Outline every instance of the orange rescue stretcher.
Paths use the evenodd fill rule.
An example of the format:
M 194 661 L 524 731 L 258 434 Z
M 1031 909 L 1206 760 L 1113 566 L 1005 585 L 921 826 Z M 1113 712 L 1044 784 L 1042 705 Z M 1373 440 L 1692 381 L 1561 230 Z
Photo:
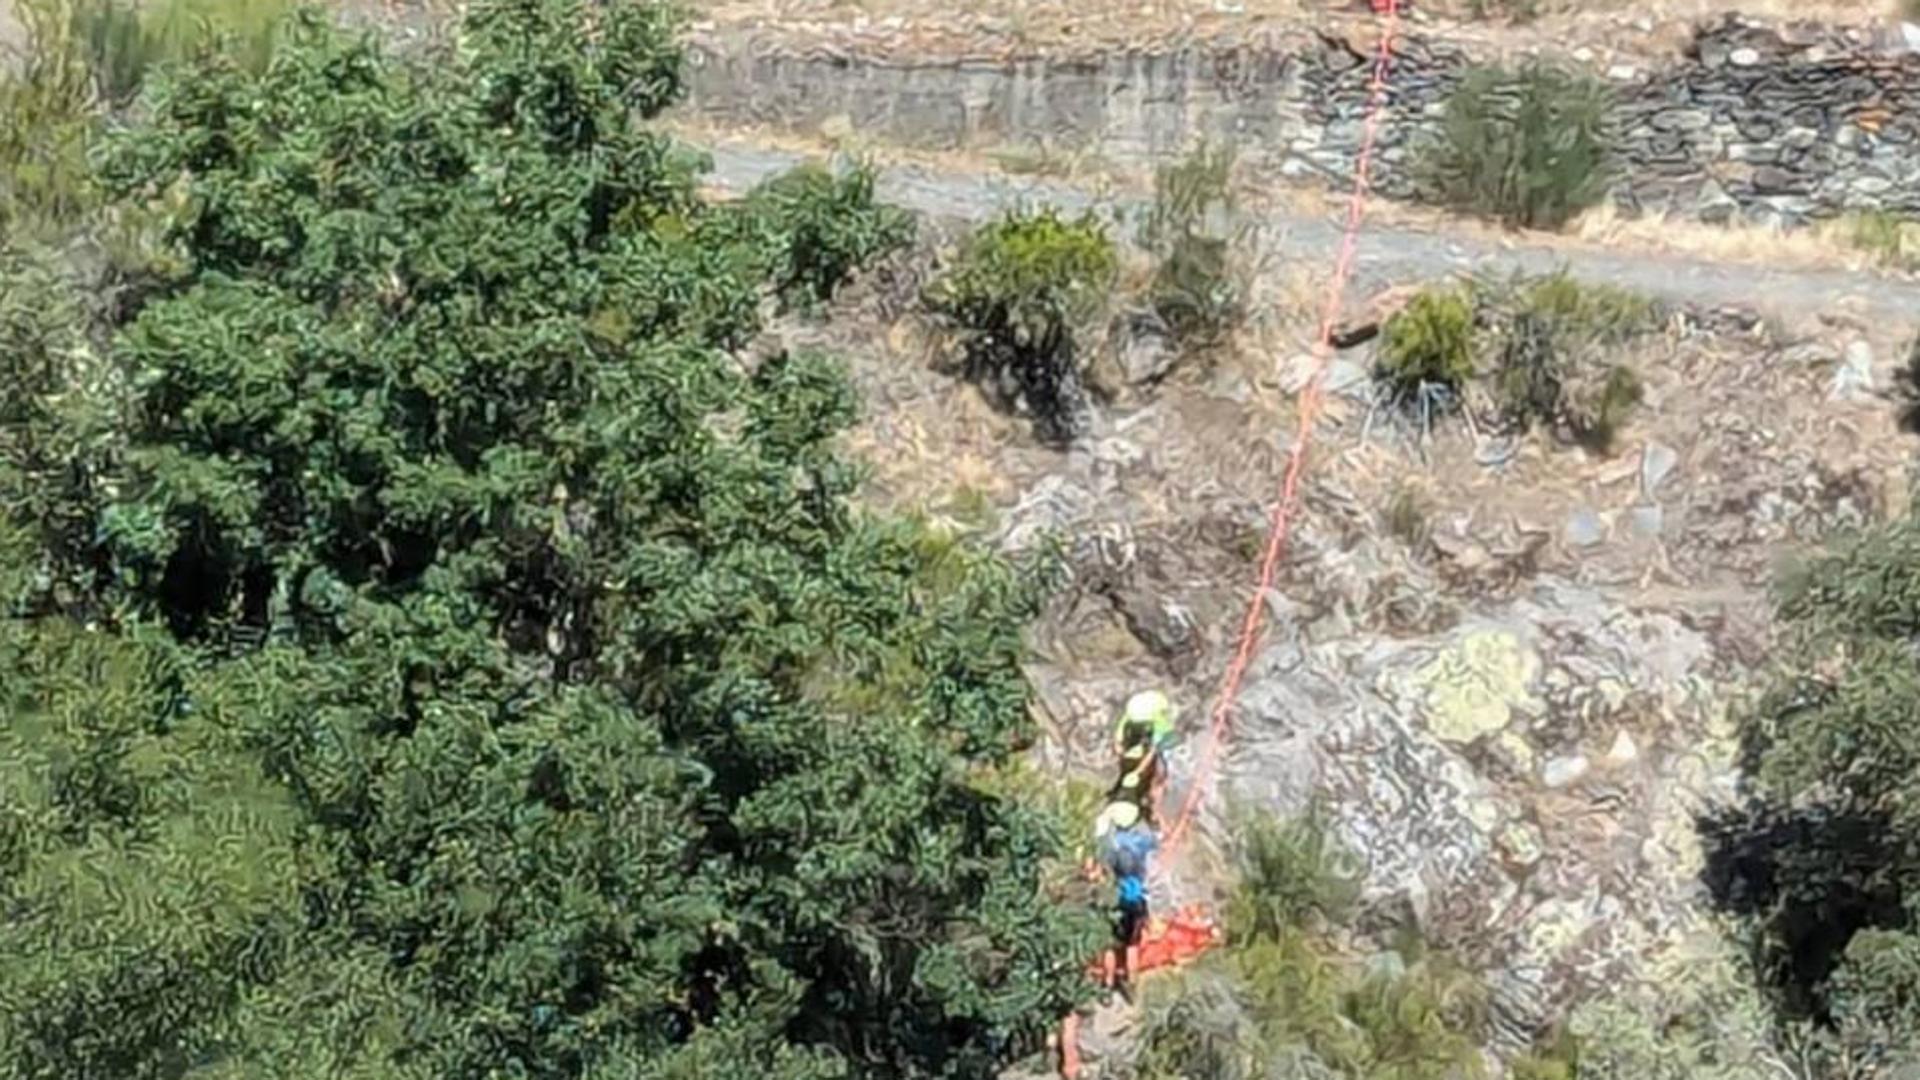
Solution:
M 1128 977 L 1135 977 L 1157 969 L 1180 966 L 1224 941 L 1222 929 L 1203 905 L 1193 904 L 1176 910 L 1170 917 L 1151 917 L 1141 931 L 1137 942 L 1128 947 Z M 1063 1022 L 1060 1034 L 1061 1074 L 1066 1080 L 1075 1080 L 1080 1070 L 1078 1046 L 1078 1013 L 1070 1013 Z M 1107 985 L 1112 985 L 1116 964 L 1114 950 L 1108 949 L 1090 966 L 1089 974 Z

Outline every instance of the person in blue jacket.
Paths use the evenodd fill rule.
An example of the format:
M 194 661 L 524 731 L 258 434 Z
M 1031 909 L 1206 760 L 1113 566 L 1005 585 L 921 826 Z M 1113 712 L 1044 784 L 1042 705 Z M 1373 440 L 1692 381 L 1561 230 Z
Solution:
M 1147 879 L 1150 859 L 1157 846 L 1157 835 L 1143 822 L 1140 807 L 1132 801 L 1118 800 L 1107 805 L 1096 825 L 1096 836 L 1099 841 L 1102 859 L 1115 879 L 1117 916 L 1115 926 L 1117 948 L 1121 957 L 1120 975 L 1123 980 L 1131 967 L 1129 953 L 1149 915 Z

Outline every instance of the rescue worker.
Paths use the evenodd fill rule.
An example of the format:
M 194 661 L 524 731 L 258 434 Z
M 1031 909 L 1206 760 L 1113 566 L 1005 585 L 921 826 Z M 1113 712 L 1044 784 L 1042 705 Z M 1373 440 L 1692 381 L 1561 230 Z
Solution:
M 1114 732 L 1114 751 L 1120 762 L 1121 775 L 1110 794 L 1111 798 L 1132 801 L 1150 820 L 1156 794 L 1156 784 L 1160 776 L 1162 759 L 1175 734 L 1175 709 L 1166 695 L 1156 689 L 1135 693 L 1128 701 Z
M 1096 839 L 1099 843 L 1103 862 L 1114 877 L 1116 892 L 1115 948 L 1105 966 L 1111 984 L 1117 965 L 1119 980 L 1123 983 L 1135 966 L 1134 959 L 1140 930 L 1149 917 L 1147 879 L 1149 860 L 1158 843 L 1157 837 L 1144 821 L 1140 807 L 1131 801 L 1120 800 L 1108 803 L 1096 823 Z

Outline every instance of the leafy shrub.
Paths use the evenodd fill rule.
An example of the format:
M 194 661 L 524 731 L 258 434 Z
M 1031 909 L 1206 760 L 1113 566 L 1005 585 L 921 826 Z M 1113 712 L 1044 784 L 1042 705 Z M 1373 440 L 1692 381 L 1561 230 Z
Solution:
M 903 210 L 874 202 L 875 171 L 865 162 L 855 162 L 836 172 L 817 164 L 808 163 L 761 183 L 748 197 L 749 206 L 776 238 L 777 264 L 772 275 L 778 293 L 786 303 L 808 307 L 828 300 L 858 267 L 911 242 L 915 229 L 913 218 Z
M 928 288 L 928 304 L 963 329 L 969 377 L 1000 381 L 1003 397 L 1024 399 L 1047 437 L 1062 441 L 1077 432 L 1082 401 L 1080 335 L 1105 307 L 1118 272 L 1117 252 L 1103 225 L 1089 213 L 1069 220 L 1050 207 L 1034 213 L 1010 213 L 978 230 L 966 244 L 956 265 Z
M 1618 344 L 1645 333 L 1658 324 L 1658 308 L 1649 298 L 1637 293 L 1606 284 L 1579 281 L 1563 270 L 1549 275 L 1521 280 L 1521 293 L 1525 311 L 1551 322 L 1558 332 L 1602 344 Z
M 1643 956 L 1645 974 L 1575 1006 L 1565 1028 L 1564 1042 L 1575 1048 L 1576 1080 L 1778 1080 L 1789 1077 L 1813 1080 L 1828 1074 L 1794 1068 L 1796 1055 L 1775 1044 L 1778 1036 L 1746 954 L 1709 924 L 1689 927 Z
M 1236 205 L 1230 184 L 1234 156 L 1229 148 L 1204 146 L 1181 162 L 1159 168 L 1156 174 L 1155 198 L 1141 232 L 1142 245 L 1156 259 L 1148 297 L 1155 312 L 1180 342 L 1202 346 L 1216 343 L 1244 317 L 1248 292 L 1240 263 L 1243 236 L 1234 223 Z
M 1475 374 L 1476 315 L 1471 294 L 1463 289 L 1425 290 L 1387 320 L 1382 330 L 1378 356 L 1378 375 L 1401 395 L 1430 384 L 1456 390 Z
M 1534 60 L 1514 74 L 1495 68 L 1470 69 L 1449 94 L 1440 131 L 1421 145 L 1415 168 L 1430 197 L 1446 205 L 1525 228 L 1557 228 L 1604 197 L 1612 179 L 1608 124 L 1609 100 L 1605 85 L 1592 77 L 1568 72 Z
M 1523 428 L 1540 422 L 1574 440 L 1602 452 L 1611 447 L 1617 430 L 1641 399 L 1641 384 L 1629 366 L 1608 360 L 1608 350 L 1657 326 L 1656 307 L 1639 295 L 1608 286 L 1582 284 L 1563 272 L 1541 278 L 1517 279 L 1505 284 L 1482 283 L 1475 288 L 1480 305 L 1493 313 L 1487 319 L 1499 328 L 1493 378 L 1495 400 L 1508 421 Z
M 1226 908 L 1226 929 L 1231 940 L 1274 938 L 1289 929 L 1312 925 L 1317 920 L 1335 924 L 1342 920 L 1358 894 L 1360 882 L 1356 869 L 1332 836 L 1326 820 L 1316 811 L 1282 822 L 1258 812 L 1243 813 L 1235 834 L 1239 839 L 1237 855 L 1238 880 Z
M 1563 1028 L 1549 1041 L 1508 1063 L 1508 1080 L 1580 1080 L 1579 1040 Z

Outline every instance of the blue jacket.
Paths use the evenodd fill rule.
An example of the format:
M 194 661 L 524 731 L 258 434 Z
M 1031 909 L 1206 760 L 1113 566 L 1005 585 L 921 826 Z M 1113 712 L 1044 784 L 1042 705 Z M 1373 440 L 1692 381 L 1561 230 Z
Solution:
M 1143 904 L 1146 899 L 1145 881 L 1151 856 L 1157 847 L 1157 838 L 1150 830 L 1137 826 L 1115 831 L 1106 838 L 1104 854 L 1105 861 L 1115 877 L 1121 904 Z

